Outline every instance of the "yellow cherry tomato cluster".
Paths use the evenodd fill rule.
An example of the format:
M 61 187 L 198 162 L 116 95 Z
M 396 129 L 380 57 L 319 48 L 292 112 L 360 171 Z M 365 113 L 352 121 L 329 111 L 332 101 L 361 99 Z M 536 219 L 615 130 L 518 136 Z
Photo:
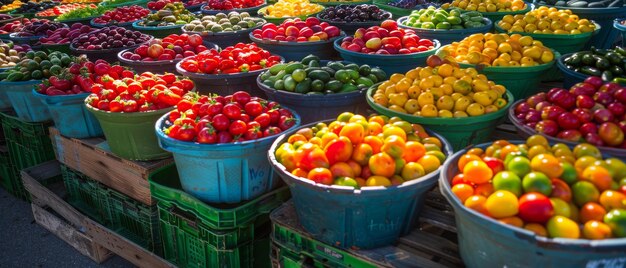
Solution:
M 521 0 L 459 0 L 455 0 L 450 3 L 446 3 L 442 5 L 442 9 L 447 9 L 455 7 L 465 10 L 471 11 L 486 12 L 506 12 L 523 10 L 527 8 L 526 4 Z
M 472 35 L 459 42 L 455 42 L 442 48 L 445 58 L 461 63 L 474 64 L 481 64 L 489 66 L 498 66 L 502 67 L 511 66 L 520 66 L 525 67 L 538 65 L 548 63 L 554 60 L 554 54 L 550 49 L 544 46 L 539 40 L 535 40 L 529 36 L 523 36 L 519 34 L 494 34 L 490 33 L 484 34 L 481 33 Z
M 14 10 L 18 8 L 23 4 L 21 1 L 17 0 L 9 4 L 1 6 L 0 8 L 0 12 L 8 12 Z
M 412 124 L 395 117 L 389 118 L 382 115 L 372 115 L 368 118 L 361 115 L 344 112 L 338 116 L 336 120 L 330 123 L 319 123 L 312 127 L 302 128 L 288 138 L 287 142 L 282 144 L 276 151 L 275 155 L 278 162 L 282 164 L 291 174 L 325 185 L 337 185 L 358 188 L 368 186 L 386 186 L 399 185 L 407 181 L 418 179 L 438 169 L 447 157 L 442 151 L 442 143 L 438 138 L 429 136 L 423 127 L 417 124 Z
M 451 190 L 465 206 L 502 223 L 525 229 L 539 235 L 553 238 L 590 239 L 601 239 L 626 237 L 626 165 L 622 160 L 615 158 L 604 159 L 596 146 L 584 143 L 579 144 L 572 149 L 564 144 L 558 143 L 551 146 L 543 135 L 534 135 L 521 144 L 514 144 L 504 140 L 496 141 L 486 148 L 472 148 L 457 161 L 458 173 L 451 181 Z
M 509 32 L 522 32 L 538 34 L 580 34 L 594 31 L 596 28 L 595 24 L 586 19 L 581 19 L 569 10 L 559 10 L 542 6 L 540 8 L 530 11 L 525 14 L 514 15 L 506 15 L 496 24 L 501 28 Z
M 325 8 L 318 4 L 314 4 L 306 0 L 280 0 L 274 4 L 267 7 L 266 12 L 267 16 L 279 18 L 284 17 L 288 17 L 303 16 L 313 14 L 321 11 Z
M 442 118 L 477 116 L 495 112 L 506 106 L 508 102 L 502 96 L 507 93 L 505 87 L 488 80 L 486 76 L 478 73 L 474 68 L 462 68 L 456 67 L 451 64 L 443 64 L 435 67 L 419 67 L 409 71 L 405 74 L 393 74 L 388 81 L 381 83 L 373 96 L 375 103 L 395 111 L 425 117 L 444 117 Z

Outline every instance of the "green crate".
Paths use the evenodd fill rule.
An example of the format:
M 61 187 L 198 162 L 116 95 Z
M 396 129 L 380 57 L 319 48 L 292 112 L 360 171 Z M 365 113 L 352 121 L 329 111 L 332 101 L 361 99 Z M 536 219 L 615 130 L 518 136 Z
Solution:
M 8 149 L 4 144 L 0 148 L 0 185 L 6 190 L 11 193 L 14 193 L 15 191 L 13 184 L 14 178 L 16 178 L 15 171 L 14 167 L 11 165 L 9 156 Z
M 110 222 L 109 227 L 116 232 L 136 243 L 160 256 L 163 255 L 160 234 L 158 226 L 158 212 L 156 206 L 149 206 L 141 203 L 123 194 L 111 189 L 106 188 L 102 189 L 107 197 L 106 201 L 108 208 Z
M 64 165 L 61 165 L 61 172 L 68 196 L 68 203 L 79 210 L 79 211 L 100 223 L 106 226 L 110 222 L 105 204 L 106 196 L 101 193 L 102 186 L 83 174 Z

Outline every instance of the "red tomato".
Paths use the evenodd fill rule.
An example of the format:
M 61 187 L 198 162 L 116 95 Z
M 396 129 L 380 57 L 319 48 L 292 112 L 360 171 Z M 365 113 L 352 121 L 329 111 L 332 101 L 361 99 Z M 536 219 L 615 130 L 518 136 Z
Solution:
M 227 117 L 234 120 L 237 119 L 239 119 L 241 115 L 241 108 L 236 105 L 231 103 L 232 104 L 226 104 L 222 110 L 222 113 Z
M 542 224 L 548 221 L 554 214 L 554 209 L 550 200 L 545 195 L 534 192 L 530 192 L 532 193 L 527 193 L 521 196 L 519 200 L 519 212 L 518 216 L 526 222 L 540 223 Z
M 244 107 L 245 110 L 247 114 L 251 117 L 256 117 L 262 113 L 263 109 L 263 107 L 261 103 L 257 101 L 251 101 L 247 103 L 246 103 Z
M 247 131 L 247 127 L 246 123 L 240 120 L 235 120 L 230 124 L 229 129 L 228 129 L 231 134 L 231 135 L 236 136 L 242 135 Z

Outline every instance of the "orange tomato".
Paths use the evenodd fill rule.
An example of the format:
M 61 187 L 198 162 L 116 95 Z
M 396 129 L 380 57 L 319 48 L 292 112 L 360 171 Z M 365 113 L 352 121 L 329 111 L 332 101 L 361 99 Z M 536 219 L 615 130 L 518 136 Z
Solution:
M 465 165 L 463 169 L 463 173 L 466 179 L 476 184 L 480 184 L 489 182 L 493 176 L 493 172 L 489 166 L 481 160 L 472 160 Z
M 405 131 L 401 128 L 396 126 L 389 126 L 385 128 L 383 128 L 383 137 L 386 138 L 392 135 L 396 135 L 400 137 L 404 140 L 406 141 L 407 140 L 407 136 Z
M 309 177 L 308 176 L 308 172 L 300 168 L 297 168 L 291 171 L 291 173 L 295 176 L 305 178 Z
M 419 178 L 425 175 L 425 171 L 423 167 L 419 164 L 414 162 L 409 162 L 404 165 L 401 171 L 401 176 L 405 181 L 412 180 Z
M 299 134 L 295 133 L 297 134 L 294 134 L 289 137 L 287 142 L 292 144 L 298 141 L 303 141 L 305 142 L 309 140 L 303 135 Z
M 524 229 L 534 232 L 537 235 L 547 237 L 548 235 L 547 231 L 544 226 L 540 225 L 542 224 L 533 223 L 529 223 L 524 226 Z
M 366 181 L 362 178 L 358 177 L 356 178 L 355 179 L 355 180 L 357 183 L 359 187 L 363 187 L 366 186 Z
M 369 122 L 368 125 L 368 131 L 367 135 L 377 135 L 380 133 L 382 133 L 382 127 L 379 123 L 375 122 Z
M 436 170 L 441 166 L 441 162 L 438 157 L 434 155 L 427 154 L 420 159 L 419 158 L 418 163 L 423 166 L 425 171 L 427 174 Z
M 368 122 L 375 122 L 382 126 L 385 125 L 387 120 L 384 120 L 386 119 L 382 116 L 377 115 L 369 117 Z
M 600 221 L 591 220 L 586 222 L 583 227 L 583 235 L 585 238 L 594 240 L 595 239 L 604 239 L 611 238 L 612 236 L 612 232 L 609 226 L 606 224 Z
M 422 141 L 424 145 L 428 144 L 432 144 L 436 146 L 441 149 L 443 145 L 439 139 L 435 137 L 425 137 L 427 138 L 423 138 Z
M 475 185 L 471 182 L 465 179 L 464 175 L 461 173 L 458 174 L 454 176 L 451 182 L 451 184 L 452 186 L 460 183 L 463 183 L 474 186 Z
M 508 217 L 499 219 L 498 221 L 504 224 L 506 224 L 511 225 L 516 227 L 521 228 L 523 227 L 524 223 L 519 217 L 513 216 L 512 217 Z
M 386 153 L 394 158 L 399 158 L 403 155 L 405 146 L 405 140 L 396 135 L 391 135 L 386 138 L 382 147 L 381 148 L 381 152 L 382 152 Z
M 329 168 L 329 162 L 323 150 L 316 146 L 310 143 L 306 143 L 298 148 L 295 153 L 294 161 L 297 163 L 297 167 L 301 168 L 305 170 L 311 170 L 315 168 L 320 167 Z
M 345 162 L 349 160 L 352 155 L 353 151 L 353 145 L 351 141 L 346 137 L 343 136 L 331 141 L 324 147 L 324 151 L 326 156 L 328 160 L 331 165 L 337 162 Z
M 354 160 L 350 160 L 346 162 L 351 168 L 352 169 L 355 176 L 359 176 L 361 174 L 362 170 L 361 165 L 360 165 L 356 162 Z
M 469 150 L 468 150 L 467 154 L 478 155 L 476 156 L 481 156 L 484 152 L 481 148 L 473 148 Z
M 468 184 L 461 183 L 454 185 L 451 189 L 451 190 L 459 199 L 461 203 L 465 203 L 467 199 L 473 196 L 474 190 L 472 186 Z
M 326 168 L 315 168 L 311 170 L 310 170 L 308 174 L 307 178 L 317 183 L 325 184 L 330 186 L 333 182 L 333 176 L 330 170 Z
M 482 160 L 479 156 L 472 154 L 463 154 L 459 159 L 457 165 L 458 165 L 458 169 L 461 171 L 464 169 L 465 165 L 471 161 L 476 160 Z
M 485 203 L 487 199 L 485 196 L 479 195 L 473 195 L 466 199 L 464 203 L 465 206 L 476 211 L 485 215 L 488 215 L 488 213 L 485 206 Z
M 589 181 L 595 185 L 601 192 L 607 190 L 611 188 L 612 178 L 608 170 L 601 166 L 589 166 L 584 169 L 581 179 Z
M 494 188 L 492 184 L 490 183 L 484 183 L 476 186 L 474 193 L 475 195 L 479 195 L 487 197 L 491 195 L 494 191 Z
M 333 178 L 341 177 L 345 177 L 354 178 L 355 174 L 353 170 L 350 166 L 350 165 L 345 162 L 337 162 L 330 167 L 330 170 L 333 176 Z
M 579 218 L 581 222 L 585 223 L 589 221 L 595 220 L 596 221 L 603 221 L 603 219 L 606 213 L 606 210 L 600 204 L 593 202 L 588 202 L 581 207 L 579 213 Z
M 396 166 L 395 160 L 392 157 L 385 153 L 379 153 L 370 157 L 368 162 L 369 169 L 371 170 L 372 174 L 386 177 L 390 177 L 394 175 Z
M 548 154 L 540 154 L 533 157 L 531 161 L 531 168 L 536 171 L 542 172 L 550 178 L 558 178 L 562 175 L 563 171 L 563 167 L 561 166 L 560 162 L 557 158 L 552 155 Z
M 327 144 L 336 139 L 338 139 L 338 135 L 332 132 L 329 132 L 325 134 L 321 137 L 322 143 L 322 144 L 321 148 L 325 148 Z
M 330 123 L 328 127 L 329 130 L 334 133 L 338 135 L 340 135 L 340 133 L 342 129 L 346 124 L 345 122 L 333 121 L 335 122 Z
M 485 204 L 486 208 L 490 215 L 498 219 L 510 217 L 518 214 L 519 208 L 519 202 L 516 196 L 512 193 L 508 191 L 504 190 L 499 190 L 490 195 L 487 199 Z
M 410 162 L 415 162 L 417 161 L 425 155 L 426 151 L 426 150 L 423 144 L 419 142 L 415 141 L 408 141 L 405 145 L 404 153 L 402 156 L 405 161 Z
M 599 200 L 600 204 L 609 211 L 613 209 L 626 209 L 626 195 L 622 193 L 615 191 L 612 190 L 608 190 L 601 193 Z
M 366 181 L 366 186 L 390 186 L 392 185 L 390 180 L 386 177 L 382 176 L 370 176 Z
M 295 133 L 303 136 L 308 140 L 312 138 L 313 136 L 313 130 L 310 128 L 302 128 Z
M 365 135 L 365 131 L 364 126 L 358 123 L 353 122 L 351 123 L 347 123 L 341 130 L 339 134 L 339 136 L 343 136 L 349 138 L 350 140 L 353 144 L 357 144 L 361 143 Z
M 382 147 L 384 143 L 382 139 L 380 137 L 376 136 L 367 136 L 363 138 L 363 143 L 370 145 L 370 146 L 372 149 L 374 154 L 381 152 L 381 147 Z
M 356 146 L 353 150 L 352 154 L 351 159 L 361 165 L 365 165 L 369 162 L 368 161 L 373 154 L 373 149 L 368 144 L 362 143 Z
M 552 184 L 552 191 L 550 195 L 550 197 L 554 197 L 559 198 L 566 202 L 570 202 L 572 199 L 572 193 L 571 189 L 567 183 L 560 179 L 553 179 L 551 180 Z

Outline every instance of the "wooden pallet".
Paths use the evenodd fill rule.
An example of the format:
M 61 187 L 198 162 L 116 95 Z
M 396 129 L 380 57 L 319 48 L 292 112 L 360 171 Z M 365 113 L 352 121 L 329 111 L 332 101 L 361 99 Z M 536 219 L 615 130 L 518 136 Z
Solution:
M 33 214 L 36 222 L 63 240 L 83 254 L 98 263 L 105 261 L 114 254 L 118 255 L 139 267 L 175 267 L 175 266 L 127 239 L 90 219 L 76 210 L 63 199 L 65 189 L 61 181 L 46 188 L 39 181 L 61 174 L 58 161 L 49 161 L 37 166 L 22 170 L 21 174 L 25 187 L 31 196 Z
M 147 205 L 154 205 L 155 201 L 151 197 L 149 188 L 148 177 L 160 168 L 174 164 L 173 158 L 169 158 L 155 161 L 130 161 L 116 156 L 106 149 L 106 141 L 102 138 L 76 139 L 62 136 L 56 128 L 50 127 L 50 135 L 54 147 L 57 160 L 71 168 L 103 184 Z

